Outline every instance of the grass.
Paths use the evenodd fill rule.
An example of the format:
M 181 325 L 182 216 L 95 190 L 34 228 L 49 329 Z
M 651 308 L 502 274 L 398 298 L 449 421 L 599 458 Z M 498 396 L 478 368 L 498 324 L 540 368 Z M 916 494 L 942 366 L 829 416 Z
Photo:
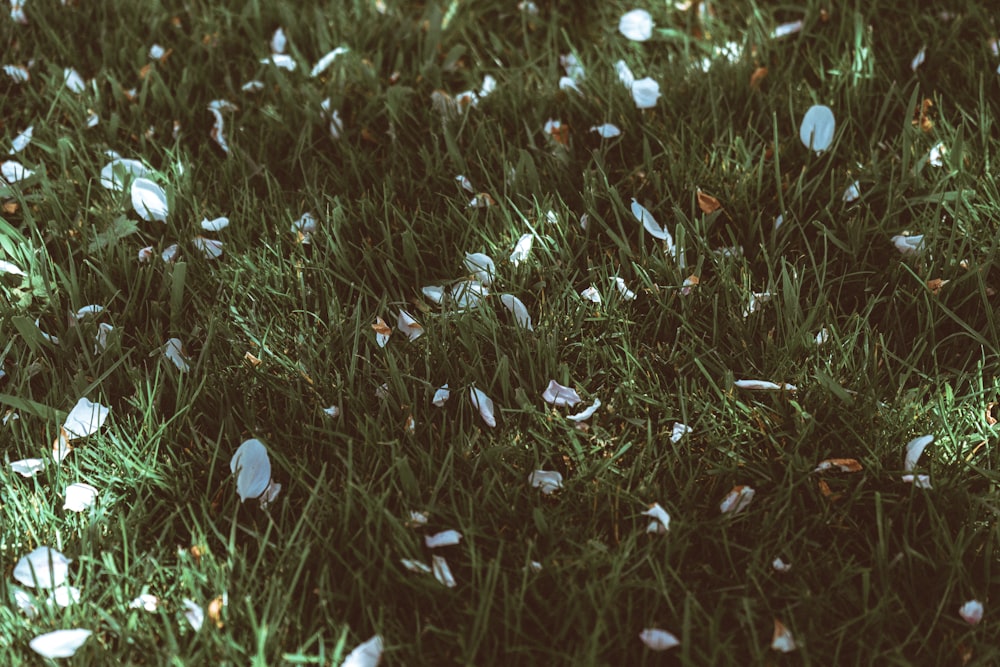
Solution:
M 37 661 L 27 642 L 43 632 L 77 626 L 95 631 L 69 664 L 339 664 L 355 645 L 378 633 L 385 639 L 384 664 L 987 665 L 1000 661 L 995 605 L 1000 591 L 1000 461 L 993 403 L 1000 399 L 997 149 L 998 87 L 995 16 L 971 0 L 949 2 L 950 19 L 891 0 L 848 3 L 723 2 L 710 13 L 649 4 L 658 31 L 649 43 L 630 42 L 616 31 L 621 3 L 541 3 L 535 16 L 508 2 L 303 2 L 77 3 L 31 0 L 27 26 L 0 19 L 4 64 L 31 65 L 28 83 L 0 77 L 3 149 L 30 124 L 34 141 L 16 157 L 36 175 L 1 189 L 0 255 L 27 275 L 0 274 L 0 406 L 11 416 L 0 430 L 6 460 L 46 457 L 65 415 L 81 396 L 111 407 L 111 418 L 62 462 L 24 479 L 5 465 L 0 540 L 6 571 L 37 545 L 50 545 L 70 556 L 80 603 L 25 616 L 13 605 L 13 578 L 4 577 L 0 657 L 6 665 Z M 128 197 L 98 185 L 107 150 L 147 163 L 171 201 L 167 223 L 141 221 Z M 481 307 L 464 311 L 431 303 L 420 288 L 461 280 L 466 252 L 485 252 L 497 261 L 496 285 Z M 281 493 L 267 511 L 238 497 L 228 464 L 241 441 L 264 440 Z M 422 536 L 447 528 L 462 532 L 461 544 L 440 549 L 458 581 L 452 589 L 401 567 L 401 558 L 431 561 Z M 603 405 L 580 429 L 540 398 L 550 378 Z M 832 148 L 816 156 L 797 137 L 802 115 L 818 102 L 833 109 L 838 124 Z M 613 70 L 617 60 L 661 83 L 657 107 L 640 112 Z M 398 331 L 379 349 L 371 324 L 404 308 L 418 318 L 426 333 L 412 344 Z M 685 248 L 685 268 L 645 231 L 628 209 L 634 196 Z M 478 90 L 489 74 L 497 90 L 462 112 L 443 116 L 431 102 L 434 91 Z M 937 438 L 918 463 L 933 489 L 901 482 L 905 443 L 926 432 Z M 80 514 L 62 510 L 64 488 L 77 481 L 99 489 L 96 506 Z M 559 89 L 560 55 L 572 52 L 586 69 L 581 95 Z M 208 103 L 219 98 L 239 107 L 223 113 L 230 154 L 211 141 Z M 670 630 L 681 644 L 665 654 L 650 652 L 637 637 L 649 626 Z M 718 504 L 735 484 L 757 490 L 746 512 L 723 516 Z M 296 71 L 260 62 L 281 25 Z M 545 497 L 526 482 L 533 469 L 560 470 L 565 486 Z M 474 385 L 496 402 L 498 425 L 488 429 L 467 397 Z M 656 501 L 673 517 L 668 535 L 647 535 L 644 511 Z M 184 598 L 222 610 L 195 632 L 184 618 Z M 732 386 L 742 377 L 793 383 L 798 391 L 753 393 Z M 775 618 L 792 630 L 799 650 L 786 656 L 769 648 Z M 535 331 L 522 330 L 498 300 L 513 293 L 527 305 Z M 192 367 L 183 374 L 161 354 L 167 338 L 181 338 Z M 855 457 L 864 469 L 854 474 L 813 473 L 819 460 Z M 904 232 L 925 235 L 924 252 L 903 257 L 889 239 Z M 191 241 L 199 233 L 225 242 L 222 258 L 206 260 Z M 506 259 L 522 233 L 535 234 L 531 257 L 516 267 Z M 307 210 L 320 221 L 308 245 L 289 230 Z M 307 75 L 321 55 L 340 45 L 350 48 L 319 78 Z M 969 627 L 956 611 L 971 598 L 985 603 L 984 621 Z M 458 173 L 497 202 L 472 210 Z M 550 117 L 569 127 L 569 145 L 556 144 L 542 129 Z M 88 86 L 76 95 L 62 84 L 64 67 L 76 67 Z M 722 210 L 704 215 L 696 201 L 698 187 L 720 199 Z M 801 19 L 805 28 L 787 39 L 769 37 L 776 24 Z M 344 124 L 334 140 L 320 102 L 328 98 Z M 608 121 L 622 128 L 621 138 L 603 140 L 587 129 Z M 143 591 L 160 598 L 154 614 L 128 607 Z M 197 223 L 223 215 L 233 223 L 218 233 L 203 232 Z M 443 409 L 430 405 L 433 391 L 447 381 L 453 393 Z M 93 345 L 99 322 L 114 326 L 104 349 Z M 755 313 L 743 314 L 753 292 L 772 295 Z M 88 303 L 105 307 L 97 317 L 67 318 Z M 638 298 L 620 299 L 612 278 L 622 277 Z M 940 168 L 926 160 L 939 141 L 948 149 Z M 153 42 L 173 50 L 160 62 L 146 55 Z M 591 284 L 604 296 L 600 305 L 578 297 Z M 181 257 L 165 264 L 158 254 L 175 242 Z M 673 423 L 689 424 L 693 432 L 672 443 Z M 856 180 L 862 197 L 846 204 L 842 192 Z M 927 61 L 914 73 L 909 61 L 926 44 Z M 430 515 L 425 528 L 410 526 L 411 510 Z M 931 100 L 929 126 L 919 124 L 922 100 Z M 690 274 L 700 282 L 687 296 L 678 289 Z M 757 67 L 768 68 L 758 88 L 748 85 Z M 771 561 L 780 555 L 793 569 L 778 574 Z M 136 261 L 142 247 L 154 247 L 153 262 Z M 240 90 L 252 78 L 264 83 L 257 94 Z M 711 251 L 741 245 L 738 257 Z

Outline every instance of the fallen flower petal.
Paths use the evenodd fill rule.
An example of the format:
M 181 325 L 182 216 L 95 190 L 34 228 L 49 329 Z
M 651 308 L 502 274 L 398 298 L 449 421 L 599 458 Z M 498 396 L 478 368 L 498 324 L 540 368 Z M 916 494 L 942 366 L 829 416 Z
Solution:
M 911 70 L 915 72 L 926 60 L 926 46 L 923 46 L 912 59 L 910 64 Z
M 157 184 L 145 178 L 140 177 L 132 181 L 131 190 L 131 202 L 136 213 L 144 220 L 165 222 L 169 211 L 166 194 L 164 190 Z
M 425 543 L 428 548 L 438 548 L 444 546 L 450 546 L 459 544 L 462 538 L 462 534 L 453 529 L 443 531 L 429 536 L 425 536 Z
M 184 353 L 182 341 L 178 338 L 171 338 L 166 341 L 163 350 L 163 356 L 177 367 L 179 371 L 186 372 L 190 370 L 190 366 Z
M 259 499 L 261 509 L 265 510 L 276 500 L 282 489 L 282 484 L 278 483 L 271 479 L 264 491 L 260 496 Z
M 341 411 L 339 406 L 334 405 L 323 409 L 324 413 L 331 418 L 336 418 L 340 416 Z
M 81 398 L 70 412 L 62 428 L 71 439 L 84 438 L 98 431 L 104 423 L 110 413 L 110 408 L 92 402 L 85 398 Z
M 204 621 L 204 611 L 201 606 L 190 598 L 185 598 L 181 601 L 184 608 L 184 615 L 190 625 L 196 632 L 200 630 Z
M 851 473 L 862 471 L 862 465 L 856 459 L 850 458 L 832 458 L 821 461 L 814 470 L 814 472 L 820 472 L 828 470 L 836 469 L 842 472 Z
M 451 297 L 456 306 L 460 308 L 474 308 L 480 305 L 482 299 L 489 295 L 489 289 L 480 282 L 472 280 L 467 280 L 456 284 L 452 288 L 451 293 Z
M 615 124 L 603 124 L 598 126 L 591 126 L 590 131 L 595 132 L 601 137 L 607 139 L 614 138 L 620 136 L 622 132 Z
M 822 105 L 815 105 L 809 108 L 803 118 L 799 133 L 800 139 L 806 148 L 814 151 L 818 154 L 827 150 L 832 143 L 834 137 L 835 123 L 834 114 L 829 107 Z
M 624 14 L 620 19 L 618 29 L 625 37 L 633 41 L 644 42 L 651 38 L 654 25 L 651 15 L 648 11 L 641 9 L 635 9 Z
M 271 466 L 266 447 L 260 440 L 254 439 L 245 440 L 234 454 L 230 463 L 231 473 L 236 476 L 237 491 L 241 499 L 244 503 L 248 498 L 258 498 L 266 491 L 271 482 Z
M 663 227 L 658 223 L 649 210 L 640 204 L 633 198 L 631 205 L 631 210 L 635 218 L 641 222 L 646 230 L 653 236 L 658 239 L 666 241 L 668 249 L 673 247 L 673 241 L 672 236 L 667 229 Z
M 777 572 L 782 573 L 786 573 L 791 570 L 791 565 L 783 561 L 780 557 L 776 557 L 772 562 L 772 568 Z
M 441 286 L 435 286 L 425 286 L 421 288 L 421 291 L 424 296 L 433 302 L 440 305 L 443 301 L 445 296 L 445 288 Z
M 219 217 L 211 220 L 204 218 L 200 224 L 201 228 L 206 231 L 217 232 L 225 228 L 229 225 L 229 221 L 228 217 Z
M 584 422 L 595 414 L 598 408 L 600 408 L 602 404 L 599 398 L 595 398 L 593 404 L 576 414 L 567 416 L 567 419 L 577 422 Z
M 392 329 L 387 324 L 381 317 L 377 316 L 375 322 L 371 326 L 376 334 L 376 342 L 380 348 L 384 348 L 388 342 L 392 333 Z
M 432 404 L 440 408 L 444 407 L 444 405 L 450 397 L 450 391 L 447 383 L 446 383 L 436 390 L 432 399 Z
M 646 532 L 654 534 L 665 534 L 669 531 L 670 525 L 670 516 L 658 503 L 654 503 L 642 514 L 654 519 L 648 524 Z
M 600 304 L 602 301 L 601 295 L 594 286 L 590 286 L 580 292 L 580 296 L 585 299 L 597 304 Z
M 290 231 L 296 235 L 301 243 L 306 244 L 311 243 L 311 236 L 316 230 L 318 226 L 318 221 L 310 212 L 306 212 L 297 220 L 293 222 Z
M 310 77 L 315 78 L 327 70 L 339 56 L 349 52 L 348 48 L 340 46 L 327 53 L 319 59 L 310 72 Z
M 146 177 L 151 173 L 142 163 L 136 160 L 120 158 L 115 158 L 101 169 L 100 184 L 104 188 L 120 192 L 124 191 L 133 179 Z
M 671 633 L 661 629 L 653 628 L 647 628 L 642 631 L 639 636 L 640 640 L 651 650 L 656 651 L 663 651 L 678 646 L 680 643 L 676 636 Z
M 671 442 L 676 444 L 685 435 L 693 431 L 693 429 L 685 424 L 677 422 L 674 422 L 672 429 L 672 433 L 670 438 Z
M 778 384 L 769 381 L 755 380 L 737 380 L 733 385 L 739 388 L 754 390 L 787 391 L 792 392 L 797 390 L 797 386 L 786 383 Z
M 561 473 L 557 471 L 536 470 L 529 475 L 528 481 L 531 486 L 540 490 L 545 495 L 550 495 L 562 487 L 563 477 Z
M 583 400 L 574 389 L 563 386 L 554 380 L 550 380 L 550 382 L 543 392 L 542 397 L 545 401 L 557 407 L 564 406 L 572 407 Z
M 802 20 L 797 20 L 797 21 L 781 24 L 777 26 L 771 34 L 771 39 L 778 39 L 800 32 L 804 25 Z
M 897 235 L 892 237 L 891 241 L 899 252 L 905 256 L 918 254 L 924 250 L 924 235 L 918 235 L 907 236 L 901 235 Z
M 790 630 L 782 623 L 778 620 L 774 618 L 774 628 L 771 646 L 771 650 L 787 653 L 797 650 L 797 646 Z
M 404 568 L 411 572 L 426 574 L 431 574 L 432 571 L 431 567 L 420 561 L 409 559 L 402 559 L 400 561 Z
M 12 462 L 10 464 L 13 471 L 26 478 L 33 477 L 45 467 L 45 459 L 30 458 Z
M 37 636 L 29 642 L 30 648 L 38 654 L 49 659 L 65 658 L 72 657 L 93 633 L 86 629 L 65 629 L 51 632 Z
M 23 83 L 29 80 L 30 76 L 28 69 L 26 67 L 17 65 L 5 65 L 1 68 L 16 84 Z
M 627 301 L 633 300 L 637 297 L 636 293 L 628 289 L 624 280 L 619 277 L 613 277 L 612 279 L 615 283 L 618 290 L 622 298 Z
M 755 490 L 749 486 L 737 485 L 730 491 L 720 504 L 720 511 L 724 514 L 728 513 L 735 514 L 739 513 L 747 508 L 751 502 L 755 494 Z
M 223 253 L 223 244 L 221 241 L 205 238 L 199 235 L 194 237 L 192 241 L 195 248 L 201 252 L 205 258 L 211 260 L 219 258 Z
M 469 273 L 474 274 L 475 279 L 483 285 L 490 286 L 496 273 L 495 265 L 492 259 L 487 255 L 483 253 L 466 253 L 464 261 L 466 269 Z
M 511 311 L 518 326 L 529 331 L 533 331 L 531 319 L 526 307 L 516 296 L 509 294 L 501 294 L 500 299 L 501 303 Z
M 650 77 L 645 78 L 634 81 L 631 86 L 632 96 L 637 108 L 642 109 L 649 109 L 655 107 L 660 96 L 661 96 L 659 83 Z
M 482 418 L 486 425 L 492 428 L 496 426 L 496 421 L 494 413 L 494 406 L 493 402 L 487 395 L 477 388 L 471 386 L 470 391 L 470 399 L 474 407 L 477 408 Z
M 826 327 L 822 327 L 815 337 L 814 341 L 817 346 L 823 345 L 829 341 L 830 337 L 829 331 Z
M 370 639 L 356 647 L 345 659 L 339 667 L 377 667 L 381 660 L 384 644 L 382 637 L 379 635 L 375 635 Z
M 81 483 L 75 483 L 68 486 L 65 491 L 65 500 L 63 509 L 75 512 L 82 512 L 91 507 L 95 503 L 99 493 L 97 489 L 89 484 Z
M 961 617 L 970 625 L 977 625 L 982 619 L 984 611 L 984 605 L 979 601 L 974 599 L 966 602 L 960 608 L 958 612 Z
M 0 273 L 4 273 L 19 276 L 26 276 L 25 272 L 21 268 L 10 262 L 5 260 L 0 260 Z
M 628 66 L 623 60 L 619 60 L 614 65 L 619 81 L 627 88 L 631 89 L 635 81 L 634 75 Z
M 432 559 L 432 570 L 435 577 L 439 582 L 450 588 L 454 588 L 457 584 L 448 565 L 446 560 L 442 557 L 433 554 Z
M 855 201 L 860 198 L 859 181 L 855 181 L 845 190 L 842 196 L 842 200 L 846 203 L 850 203 Z
M 155 612 L 158 606 L 159 600 L 156 596 L 146 593 L 144 593 L 132 600 L 129 605 L 129 609 L 142 609 L 150 613 Z
M 532 247 L 534 235 L 529 233 L 521 236 L 517 242 L 509 259 L 512 264 L 516 267 L 522 262 L 527 259 Z
M 934 435 L 925 435 L 913 439 L 908 442 L 905 449 L 904 470 L 908 472 L 914 470 L 918 461 L 924 450 L 934 439 Z
M 68 585 L 64 585 L 56 588 L 51 591 L 49 596 L 46 601 L 50 606 L 57 606 L 61 608 L 66 608 L 74 604 L 80 603 L 81 593 L 80 589 Z
M 78 94 L 82 93 L 86 89 L 86 85 L 83 79 L 75 69 L 67 68 L 64 71 L 64 83 L 71 92 Z
M 0 166 L 0 174 L 8 183 L 13 184 L 29 178 L 33 176 L 34 172 L 24 167 L 20 162 L 14 161 L 5 161 Z
M 407 337 L 412 342 L 421 336 L 424 332 L 422 325 L 416 321 L 414 317 L 404 310 L 400 310 L 398 314 L 397 323 L 397 329 Z
M 17 135 L 12 141 L 12 147 L 9 152 L 10 154 L 14 154 L 25 149 L 32 140 L 33 132 L 33 126 L 30 126 Z
M 72 561 L 59 552 L 47 546 L 40 546 L 21 558 L 14 568 L 13 575 L 16 580 L 23 585 L 32 588 L 36 586 L 43 589 L 50 589 L 58 587 L 65 583 L 68 577 L 69 565 Z

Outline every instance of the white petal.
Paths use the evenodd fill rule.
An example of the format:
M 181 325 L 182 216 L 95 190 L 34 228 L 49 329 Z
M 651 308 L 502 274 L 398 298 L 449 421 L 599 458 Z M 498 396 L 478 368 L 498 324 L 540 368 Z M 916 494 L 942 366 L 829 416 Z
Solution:
M 644 644 L 650 649 L 654 651 L 663 651 L 678 646 L 681 642 L 671 633 L 661 629 L 651 628 L 647 628 L 640 633 L 639 637 Z
M 896 235 L 891 240 L 898 251 L 905 256 L 919 254 L 924 248 L 924 235 L 914 235 L 910 236 Z
M 912 483 L 918 488 L 930 489 L 932 487 L 929 475 L 923 474 L 914 475 L 912 474 L 906 474 L 901 477 L 901 480 L 905 483 Z
M 566 76 L 560 78 L 558 86 L 562 90 L 571 90 L 579 94 L 583 94 L 576 81 L 571 78 Z
M 655 107 L 658 99 L 661 96 L 659 83 L 650 77 L 645 78 L 633 81 L 631 88 L 632 96 L 637 108 L 642 109 L 647 109 Z
M 528 258 L 533 244 L 533 234 L 528 233 L 521 236 L 517 242 L 512 253 L 509 258 L 511 263 L 516 267 Z
M 65 493 L 65 500 L 63 509 L 76 512 L 82 512 L 91 507 L 96 500 L 99 492 L 96 488 L 88 484 L 82 483 L 75 483 L 67 486 Z
M 947 151 L 943 143 L 939 142 L 930 150 L 928 157 L 928 161 L 931 166 L 938 167 L 942 167 L 944 163 L 943 158 Z
M 436 555 L 432 555 L 432 567 L 433 573 L 436 579 L 447 587 L 452 588 L 456 586 L 456 582 L 445 559 Z
M 470 390 L 470 399 L 474 407 L 478 409 L 483 420 L 487 425 L 492 428 L 496 426 L 496 421 L 494 413 L 494 406 L 493 402 L 487 395 L 477 388 L 473 387 Z
M 737 514 L 747 508 L 751 502 L 755 494 L 755 490 L 748 486 L 741 485 L 733 488 L 722 501 L 720 505 L 720 510 L 723 514 L 727 513 Z
M 26 168 L 19 162 L 13 161 L 5 161 L 0 166 L 0 173 L 7 182 L 13 184 L 29 178 L 34 175 L 33 171 Z
M 261 508 L 266 510 L 276 499 L 282 489 L 282 485 L 272 479 L 259 498 Z
M 93 631 L 85 629 L 65 629 L 51 632 L 37 636 L 29 642 L 29 646 L 37 653 L 46 658 L 52 659 L 72 657 L 91 635 Z
M 183 346 L 182 341 L 178 338 L 170 338 L 165 343 L 163 351 L 163 356 L 170 361 L 182 372 L 186 372 L 190 370 L 190 366 L 183 352 Z
M 648 11 L 641 9 L 635 9 L 624 14 L 621 18 L 619 24 L 619 31 L 627 38 L 634 41 L 644 42 L 650 39 L 652 35 L 653 23 L 652 17 Z
M 480 282 L 471 280 L 467 280 L 456 284 L 452 287 L 451 296 L 456 306 L 460 308 L 474 308 L 480 305 L 483 298 L 489 295 L 489 290 Z
M 47 604 L 65 608 L 80 602 L 81 594 L 80 589 L 67 585 L 62 585 L 52 590 L 47 600 Z
M 445 546 L 450 546 L 459 544 L 462 538 L 462 534 L 455 530 L 446 530 L 429 536 L 425 536 L 425 543 L 428 548 L 437 548 Z
M 772 562 L 772 567 L 776 572 L 783 573 L 787 573 L 791 568 L 791 564 L 784 562 L 780 557 L 776 557 Z
M 148 612 L 155 612 L 158 606 L 159 601 L 157 597 L 147 593 L 145 593 L 140 595 L 130 602 L 129 607 L 131 609 L 143 609 Z
M 925 435 L 913 439 L 908 442 L 906 446 L 904 462 L 904 470 L 908 472 L 913 471 L 926 446 L 935 440 L 933 435 Z
M 623 60 L 619 60 L 615 64 L 616 73 L 621 83 L 627 88 L 631 88 L 635 82 L 635 78 L 632 72 L 628 66 Z
M 0 260 L 0 273 L 4 273 L 13 275 L 24 276 L 26 275 L 23 270 L 14 264 L 10 262 L 4 260 Z
M 312 234 L 317 230 L 318 222 L 316 218 L 310 212 L 306 212 L 297 220 L 292 225 L 290 231 L 300 237 L 302 243 L 310 243 Z
M 184 616 L 195 631 L 199 631 L 203 625 L 204 619 L 204 611 L 201 606 L 189 598 L 184 598 L 182 602 L 184 609 Z
M 431 567 L 420 561 L 409 559 L 402 559 L 400 561 L 404 568 L 411 572 L 423 574 L 431 574 L 432 571 Z
M 785 625 L 776 619 L 774 621 L 774 629 L 771 646 L 771 650 L 787 653 L 797 650 L 797 646 L 792 634 Z
M 427 525 L 429 518 L 426 512 L 410 510 L 409 515 L 409 519 L 406 525 L 409 526 L 423 526 Z
M 287 54 L 275 53 L 269 57 L 260 60 L 260 64 L 272 64 L 277 67 L 289 71 L 293 71 L 297 68 L 297 64 L 293 58 Z
M 797 391 L 797 386 L 786 383 L 778 384 L 773 382 L 760 380 L 737 380 L 733 385 L 739 388 L 754 390 L 775 391 Z
M 86 88 L 86 84 L 78 72 L 74 69 L 70 68 L 66 68 L 64 71 L 64 83 L 71 92 L 78 94 L 82 93 Z
M 247 439 L 237 450 L 231 460 L 230 467 L 232 472 L 237 478 L 237 490 L 243 503 L 249 498 L 257 498 L 264 493 L 271 481 L 271 466 L 266 447 L 262 442 L 256 439 Z
M 672 433 L 670 439 L 672 443 L 677 443 L 686 434 L 692 432 L 693 429 L 685 424 L 676 422 L 672 426 Z
M 35 604 L 35 596 L 22 588 L 11 586 L 15 605 L 28 619 L 35 618 L 38 614 L 38 610 Z
M 604 124 L 597 126 L 591 126 L 590 131 L 598 133 L 599 136 L 606 139 L 617 137 L 621 135 L 621 131 L 615 124 Z
M 377 667 L 382 657 L 384 643 L 381 635 L 375 635 L 374 637 L 356 647 L 345 659 L 339 667 Z
M 562 487 L 563 477 L 560 472 L 554 471 L 536 470 L 529 475 L 529 483 L 533 488 L 537 488 L 545 495 L 549 495 Z
M 206 231 L 217 232 L 225 228 L 229 225 L 229 221 L 228 217 L 219 217 L 212 220 L 205 218 L 200 224 L 201 228 Z
M 483 253 L 466 253 L 464 263 L 467 271 L 475 275 L 476 280 L 486 286 L 490 286 L 496 273 L 495 265 L 492 259 L 487 255 Z
M 33 458 L 11 462 L 11 467 L 13 471 L 27 478 L 34 476 L 44 468 L 46 460 Z
M 71 439 L 87 437 L 99 430 L 109 415 L 110 409 L 100 404 L 94 403 L 85 398 L 81 398 L 70 412 L 62 428 L 68 433 Z
M 560 55 L 560 65 L 564 68 L 566 75 L 576 81 L 580 81 L 586 77 L 586 72 L 576 55 L 571 53 L 571 54 Z
M 60 586 L 65 582 L 68 576 L 68 566 L 72 561 L 59 552 L 46 546 L 40 546 L 20 559 L 14 569 L 13 576 L 18 582 L 27 587 L 34 588 L 37 582 L 39 588 L 48 589 Z
M 157 184 L 145 178 L 137 178 L 131 183 L 131 199 L 134 210 L 144 220 L 165 222 L 168 214 L 168 205 L 165 191 Z
M 916 54 L 911 61 L 911 70 L 915 72 L 925 61 L 926 57 L 926 46 L 924 46 Z
M 406 310 L 400 310 L 398 315 L 397 324 L 397 329 L 409 338 L 411 342 L 420 337 L 424 332 L 422 325 L 418 322 Z
M 577 422 L 584 422 L 595 414 L 597 410 L 602 404 L 599 398 L 595 398 L 593 404 L 576 414 L 568 415 L 567 419 Z
M 436 390 L 432 400 L 432 404 L 440 408 L 446 403 L 450 396 L 450 391 L 447 383 Z
M 284 53 L 287 45 L 287 39 L 282 27 L 278 27 L 273 34 L 270 43 L 270 48 L 272 52 L 277 54 Z
M 126 186 L 135 178 L 143 178 L 151 173 L 140 161 L 129 159 L 115 158 L 101 169 L 100 185 L 105 188 L 120 192 L 125 190 Z
M 30 77 L 27 67 L 14 65 L 4 65 L 2 68 L 5 73 L 16 83 L 22 83 L 28 81 Z
M 829 341 L 830 335 L 828 330 L 826 327 L 822 327 L 815 337 L 815 342 L 817 346 L 822 345 Z
M 455 180 L 459 183 L 462 188 L 471 193 L 475 192 L 474 188 L 470 180 L 464 175 L 460 175 L 455 176 Z
M 805 146 L 818 154 L 828 149 L 832 143 L 834 137 L 835 123 L 834 114 L 829 107 L 822 105 L 813 105 L 804 115 L 800 128 L 800 139 Z
M 12 154 L 22 151 L 31 142 L 33 134 L 33 126 L 29 126 L 12 140 L 12 147 L 9 152 Z
M 529 331 L 533 331 L 531 319 L 526 307 L 516 296 L 509 294 L 501 294 L 500 299 L 501 303 L 513 313 L 515 321 L 517 325 Z
M 803 20 L 798 20 L 796 21 L 782 24 L 776 27 L 774 31 L 771 33 L 771 37 L 777 39 L 781 38 L 800 32 L 803 27 Z
M 590 286 L 580 292 L 580 296 L 585 299 L 597 304 L 600 304 L 602 301 L 601 295 L 594 286 Z
M 148 52 L 148 57 L 152 60 L 159 60 L 165 56 L 167 52 L 161 45 L 154 43 L 150 48 Z
M 554 380 L 550 380 L 550 382 L 543 392 L 542 397 L 545 401 L 556 406 L 567 406 L 572 407 L 583 400 L 573 388 L 563 386 Z
M 259 92 L 265 88 L 265 84 L 258 80 L 251 80 L 244 83 L 241 87 L 241 91 L 249 93 L 254 93 Z
M 981 620 L 983 616 L 984 610 L 983 604 L 977 600 L 970 600 L 963 604 L 958 613 L 965 621 L 971 625 L 977 625 Z
M 658 223 L 649 210 L 640 204 L 633 198 L 631 205 L 631 210 L 635 218 L 642 223 L 647 232 L 656 238 L 666 241 L 667 248 L 673 247 L 673 240 L 671 234 L 663 227 Z
M 617 277 L 613 277 L 612 279 L 615 283 L 618 290 L 622 298 L 627 301 L 630 301 L 635 299 L 637 295 L 627 287 L 627 286 L 623 278 Z
M 330 67 L 337 58 L 350 50 L 342 46 L 334 49 L 323 56 L 312 69 L 310 73 L 310 77 L 317 77 Z
M 335 405 L 323 409 L 324 413 L 332 418 L 337 418 L 341 413 L 340 407 Z
M 205 238 L 199 235 L 193 238 L 192 242 L 196 249 L 200 251 L 206 259 L 212 260 L 220 257 L 223 253 L 223 244 L 221 241 Z
M 859 182 L 855 180 L 844 192 L 842 196 L 842 200 L 848 203 L 853 202 L 860 198 Z
M 445 294 L 445 289 L 441 286 L 425 286 L 421 288 L 422 294 L 427 298 L 437 304 L 442 304 Z
M 647 533 L 660 534 L 664 534 L 668 532 L 670 527 L 670 516 L 659 503 L 655 503 L 641 514 L 648 516 L 654 519 L 647 527 Z

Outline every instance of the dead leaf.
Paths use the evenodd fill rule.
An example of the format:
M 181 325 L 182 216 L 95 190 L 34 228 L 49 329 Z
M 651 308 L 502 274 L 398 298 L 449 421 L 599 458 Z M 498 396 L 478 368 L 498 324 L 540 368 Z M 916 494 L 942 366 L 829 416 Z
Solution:
M 757 90 L 768 74 L 768 68 L 762 66 L 755 69 L 750 79 L 749 85 L 752 90 Z
M 862 465 L 855 459 L 851 458 L 830 458 L 820 462 L 813 472 L 819 472 L 836 469 L 837 471 L 849 473 L 859 472 L 863 469 Z
M 706 214 L 710 214 L 720 209 L 722 206 L 718 199 L 705 193 L 699 188 L 697 191 L 697 199 L 700 210 Z
M 207 614 L 210 620 L 212 620 L 218 629 L 223 628 L 224 624 L 221 618 L 222 609 L 224 605 L 224 601 L 222 596 L 218 596 L 209 603 L 207 610 Z
M 936 279 L 928 280 L 926 284 L 927 288 L 936 296 L 939 295 L 941 288 L 950 281 L 938 278 Z

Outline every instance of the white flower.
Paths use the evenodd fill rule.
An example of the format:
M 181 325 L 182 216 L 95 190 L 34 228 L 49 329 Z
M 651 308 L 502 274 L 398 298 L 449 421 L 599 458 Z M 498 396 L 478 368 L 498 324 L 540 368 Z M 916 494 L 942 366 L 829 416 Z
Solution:
M 653 23 L 651 15 L 648 11 L 640 9 L 636 9 L 628 12 L 621 17 L 619 24 L 619 31 L 627 38 L 634 41 L 644 42 L 650 39 L 652 35 Z
M 563 477 L 560 472 L 554 471 L 536 470 L 529 475 L 529 483 L 533 488 L 537 488 L 545 495 L 549 495 L 562 487 Z
M 65 629 L 51 632 L 37 636 L 28 643 L 31 649 L 45 658 L 52 659 L 72 657 L 92 634 L 92 630 L 82 629 Z
M 569 77 L 565 76 L 560 78 L 559 83 L 559 88 L 562 90 L 571 90 L 579 94 L 583 94 L 576 81 Z
M 817 346 L 823 345 L 829 341 L 830 335 L 827 327 L 822 327 L 815 337 L 814 341 Z
M 650 77 L 645 78 L 634 81 L 631 86 L 632 95 L 637 108 L 642 109 L 648 109 L 656 106 L 658 98 L 661 96 L 659 83 Z
M 677 646 L 681 643 L 673 634 L 664 630 L 655 628 L 647 628 L 642 631 L 639 636 L 640 640 L 650 649 L 654 651 L 663 651 Z
M 306 212 L 297 220 L 293 222 L 290 231 L 298 236 L 300 242 L 304 244 L 311 243 L 311 235 L 316 231 L 318 224 L 318 220 L 310 212 Z
M 833 142 L 835 127 L 835 120 L 833 112 L 829 107 L 822 105 L 814 105 L 807 110 L 801 123 L 799 135 L 802 142 L 807 148 L 814 151 L 818 154 L 827 150 Z

